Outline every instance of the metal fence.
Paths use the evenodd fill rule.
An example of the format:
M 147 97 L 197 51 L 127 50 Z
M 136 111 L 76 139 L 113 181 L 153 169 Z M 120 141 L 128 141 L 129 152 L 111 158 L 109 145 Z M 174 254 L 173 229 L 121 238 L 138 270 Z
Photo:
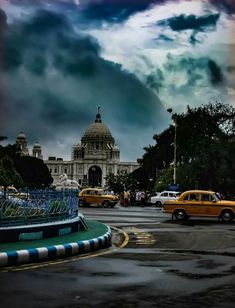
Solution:
M 72 219 L 78 216 L 78 191 L 67 190 L 65 191 L 37 190 L 23 190 L 16 192 L 8 192 L 5 197 L 3 192 L 0 193 L 0 227 L 45 223 L 55 221 Z

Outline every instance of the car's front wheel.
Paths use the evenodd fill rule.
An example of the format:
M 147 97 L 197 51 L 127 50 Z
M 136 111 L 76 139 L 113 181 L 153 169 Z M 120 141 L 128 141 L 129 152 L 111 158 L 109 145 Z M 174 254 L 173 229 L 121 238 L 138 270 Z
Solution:
M 103 207 L 107 208 L 107 207 L 111 206 L 110 205 L 108 201 L 104 201 L 102 205 L 103 205 Z
M 79 206 L 85 207 L 89 205 L 90 204 L 85 201 L 81 199 L 79 201 Z
M 233 220 L 234 219 L 234 215 L 232 211 L 228 210 L 226 210 L 222 212 L 220 216 L 220 219 L 221 217 L 222 221 L 227 222 L 229 222 Z
M 180 209 L 181 210 L 176 210 L 174 213 L 175 218 L 179 221 L 183 221 L 187 219 L 188 217 L 188 216 L 185 211 Z

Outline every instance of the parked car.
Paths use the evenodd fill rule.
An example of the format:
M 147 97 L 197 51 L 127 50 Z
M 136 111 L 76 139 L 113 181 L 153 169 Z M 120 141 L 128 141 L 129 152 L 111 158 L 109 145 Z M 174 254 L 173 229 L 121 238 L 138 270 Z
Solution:
M 182 193 L 177 200 L 168 201 L 164 203 L 163 212 L 171 214 L 178 220 L 185 220 L 192 216 L 216 217 L 224 221 L 232 221 L 235 216 L 235 201 L 231 201 L 221 200 L 216 193 L 212 191 L 198 190 L 192 190 Z
M 119 200 L 117 196 L 113 195 L 105 194 L 105 193 L 102 189 L 98 188 L 88 188 L 81 190 L 79 194 L 79 205 L 82 206 L 93 205 L 98 206 L 109 207 L 113 207 L 117 204 L 118 200 Z
M 159 207 L 163 206 L 164 202 L 169 200 L 173 200 L 177 199 L 180 195 L 181 194 L 180 192 L 172 191 L 164 191 L 155 196 L 152 196 L 150 199 L 150 203 L 155 205 Z

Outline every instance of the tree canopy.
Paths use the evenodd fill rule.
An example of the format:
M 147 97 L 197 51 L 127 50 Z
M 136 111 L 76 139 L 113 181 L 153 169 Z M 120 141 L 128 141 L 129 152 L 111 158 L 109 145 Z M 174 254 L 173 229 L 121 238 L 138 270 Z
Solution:
M 196 188 L 217 190 L 226 193 L 234 193 L 235 187 L 235 179 L 234 175 L 235 169 L 235 162 L 233 153 L 235 149 L 235 109 L 231 106 L 216 102 L 194 108 L 187 107 L 187 112 L 180 114 L 173 114 L 172 119 L 176 123 L 177 141 L 176 145 L 177 147 L 177 183 L 181 185 L 182 189 L 189 189 Z M 155 134 L 153 138 L 157 144 L 145 148 L 145 153 L 140 161 L 141 166 L 133 172 L 134 177 L 142 183 L 144 188 L 148 183 L 149 178 L 153 178 L 156 184 L 164 183 L 166 188 L 168 184 L 170 172 L 167 171 L 171 166 L 174 156 L 174 125 L 170 125 L 166 130 L 159 134 Z
M 49 171 L 47 167 L 42 160 L 34 157 L 26 156 L 22 156 L 20 148 L 15 144 L 9 144 L 5 146 L 0 145 L 0 185 L 5 186 L 13 185 L 17 187 L 40 188 L 49 186 L 53 180 Z M 0 141 L 4 140 L 7 138 L 0 136 Z

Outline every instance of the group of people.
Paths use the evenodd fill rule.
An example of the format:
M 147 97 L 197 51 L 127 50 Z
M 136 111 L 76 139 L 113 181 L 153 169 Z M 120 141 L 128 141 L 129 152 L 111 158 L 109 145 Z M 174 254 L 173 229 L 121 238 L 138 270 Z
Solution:
M 151 195 L 151 192 L 140 190 L 132 191 L 124 190 L 124 191 L 120 193 L 120 204 L 123 206 L 143 206 L 147 205 L 149 199 Z

